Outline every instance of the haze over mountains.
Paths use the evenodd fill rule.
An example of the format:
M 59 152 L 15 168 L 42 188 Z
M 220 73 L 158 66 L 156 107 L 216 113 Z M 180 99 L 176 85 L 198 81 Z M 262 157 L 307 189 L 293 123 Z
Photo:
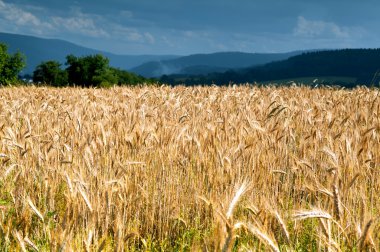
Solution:
M 11 52 L 20 51 L 27 56 L 27 66 L 23 71 L 24 75 L 26 73 L 30 74 L 34 71 L 35 67 L 43 61 L 52 60 L 56 60 L 62 63 L 65 63 L 65 57 L 69 54 L 73 54 L 77 56 L 91 55 L 100 53 L 109 58 L 111 66 L 117 67 L 125 70 L 129 70 L 145 77 L 159 77 L 165 74 L 181 74 L 192 75 L 207 74 L 217 72 L 221 73 L 228 70 L 260 65 L 275 61 L 282 60 L 301 53 L 302 52 L 278 53 L 254 53 L 232 52 L 226 52 L 206 54 L 196 54 L 187 56 L 169 55 L 119 55 L 83 47 L 63 40 L 51 39 L 46 39 L 30 36 L 5 33 L 0 33 L 0 42 L 4 42 L 8 45 Z
M 132 69 L 131 70 L 136 73 L 146 77 L 158 77 L 163 75 L 176 74 L 186 74 L 191 75 L 204 74 L 216 72 L 224 72 L 228 70 L 248 67 L 260 65 L 275 61 L 287 59 L 292 56 L 302 53 L 298 51 L 299 52 L 281 53 L 254 53 L 232 52 L 223 52 L 207 54 L 196 54 L 177 58 L 168 60 L 155 61 L 146 63 Z
M 38 38 L 38 37 L 4 33 L 0 33 L 0 42 L 7 44 L 10 52 L 14 52 L 19 51 L 26 55 L 27 61 L 27 65 L 23 72 L 25 74 L 30 74 L 34 71 L 35 67 L 43 61 L 52 60 L 56 60 L 62 63 L 65 63 L 65 58 L 68 54 L 72 54 L 76 56 L 81 56 L 97 54 L 101 54 L 109 58 L 110 62 L 110 65 L 116 67 L 127 70 L 149 61 L 173 59 L 180 56 L 174 55 L 118 55 L 102 51 L 92 49 L 80 46 L 63 40 Z

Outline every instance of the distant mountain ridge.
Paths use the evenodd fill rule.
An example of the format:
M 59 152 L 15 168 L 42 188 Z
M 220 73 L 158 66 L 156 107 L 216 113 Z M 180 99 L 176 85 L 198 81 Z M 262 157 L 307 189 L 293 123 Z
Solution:
M 178 74 L 190 75 L 195 74 L 206 74 L 216 72 L 223 72 L 232 69 L 242 68 L 260 65 L 275 61 L 283 60 L 302 53 L 301 51 L 294 51 L 296 52 L 282 53 L 255 53 L 233 52 L 222 52 L 207 54 L 196 54 L 180 57 L 173 59 L 148 62 L 130 70 L 145 77 L 159 77 L 163 75 Z
M 328 84 L 336 84 L 348 87 L 359 85 L 371 85 L 380 86 L 380 49 L 340 49 L 338 50 L 325 50 L 309 52 L 288 58 L 289 59 L 274 62 L 259 66 L 226 71 L 223 73 L 217 73 L 187 77 L 175 75 L 171 76 L 165 76 L 165 81 L 172 84 L 184 83 L 189 85 L 198 83 L 207 84 L 215 83 L 221 85 L 231 82 L 238 83 L 255 82 L 262 83 L 274 81 L 282 82 L 286 80 L 290 81 L 293 80 L 302 81 L 307 79 L 311 80 L 317 78 Z
M 27 65 L 23 72 L 24 74 L 33 72 L 36 66 L 43 61 L 52 60 L 56 60 L 62 63 L 65 63 L 65 58 L 69 53 L 77 56 L 81 56 L 97 54 L 101 54 L 109 58 L 111 66 L 117 67 L 126 70 L 128 70 L 149 61 L 173 59 L 180 56 L 174 55 L 119 55 L 98 50 L 92 49 L 77 45 L 73 43 L 57 39 L 48 39 L 31 36 L 6 33 L 0 33 L 0 42 L 7 44 L 10 52 L 14 52 L 19 51 L 26 55 L 27 61 Z

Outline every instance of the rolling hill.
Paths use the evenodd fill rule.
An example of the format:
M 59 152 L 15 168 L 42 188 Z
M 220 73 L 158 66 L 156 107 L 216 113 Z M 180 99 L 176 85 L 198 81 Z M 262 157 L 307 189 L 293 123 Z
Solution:
M 300 51 L 285 53 L 254 53 L 232 52 L 223 52 L 208 54 L 197 54 L 175 58 L 175 59 L 155 61 L 145 63 L 130 70 L 145 77 L 158 77 L 163 75 L 178 74 L 189 75 L 206 74 L 216 72 L 224 72 L 230 69 L 234 69 L 260 65 L 275 61 L 282 60 L 301 53 Z
M 375 84 L 378 85 L 380 80 L 380 49 L 343 49 L 339 50 L 328 50 L 308 52 L 303 54 L 291 57 L 288 59 L 270 63 L 264 65 L 253 67 L 227 71 L 223 73 L 215 73 L 211 74 L 194 76 L 186 78 L 179 75 L 169 76 L 165 76 L 165 81 L 171 83 L 178 83 L 193 84 L 199 82 L 206 84 L 227 84 L 230 82 L 240 83 L 251 82 L 260 82 L 262 83 L 276 81 L 281 82 L 285 80 L 309 80 L 317 78 L 324 81 L 328 84 L 338 84 L 344 86 L 353 86 L 359 84 L 371 85 Z
M 65 57 L 69 54 L 73 54 L 77 56 L 91 55 L 100 53 L 110 59 L 110 65 L 116 67 L 127 70 L 147 62 L 157 60 L 164 60 L 176 58 L 179 56 L 171 55 L 119 55 L 92 49 L 80 46 L 63 40 L 53 39 L 47 39 L 30 36 L 5 33 L 0 33 L 0 42 L 7 44 L 10 52 L 19 51 L 26 55 L 27 61 L 27 65 L 23 72 L 24 74 L 28 73 L 32 73 L 37 65 L 46 60 L 56 60 L 63 63 L 65 62 Z

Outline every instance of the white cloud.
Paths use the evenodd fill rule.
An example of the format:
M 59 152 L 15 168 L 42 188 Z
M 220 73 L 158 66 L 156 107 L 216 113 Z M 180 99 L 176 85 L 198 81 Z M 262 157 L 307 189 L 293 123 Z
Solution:
M 133 31 L 133 30 L 125 34 L 125 38 L 127 38 L 127 40 L 135 42 L 141 42 L 143 38 L 143 36 L 139 33 L 135 31 Z
M 128 10 L 124 10 L 120 11 L 120 16 L 126 18 L 130 19 L 133 18 L 133 12 Z
M 25 11 L 23 7 L 8 3 L 0 0 L 0 26 L 3 31 L 14 32 L 20 32 L 26 34 L 48 35 L 53 36 L 57 34 L 63 34 L 67 33 L 95 38 L 108 38 L 119 39 L 127 42 L 155 44 L 155 37 L 149 32 L 140 31 L 135 28 L 126 27 L 108 20 L 104 17 L 99 15 L 85 13 L 79 8 L 71 8 L 71 11 L 66 15 L 54 15 L 56 16 L 42 15 L 38 16 L 36 13 L 46 12 L 46 10 L 37 6 L 33 8 L 28 7 L 29 10 L 34 10 L 33 13 L 29 11 Z M 134 15 L 132 12 L 123 10 L 120 14 L 130 18 Z
M 327 22 L 319 20 L 309 20 L 302 16 L 299 16 L 298 19 L 297 24 L 293 32 L 294 35 L 304 37 L 312 37 L 310 38 L 319 37 L 348 38 L 353 34 L 353 29 L 346 27 L 341 27 L 336 24 L 332 22 Z
M 73 34 L 77 34 L 92 37 L 99 38 L 103 37 L 106 38 L 110 36 L 109 34 L 101 25 L 104 21 L 102 17 L 98 15 L 93 15 L 82 12 L 80 8 L 72 7 L 71 10 L 67 16 L 53 16 L 49 17 L 56 30 L 60 32 L 67 31 Z
M 52 29 L 53 27 L 50 23 L 42 21 L 36 16 L 30 12 L 26 11 L 25 11 L 21 8 L 20 8 L 13 4 L 5 3 L 4 1 L 0 0 L 0 19 L 7 20 L 5 21 L 10 21 L 13 27 L 16 28 L 20 26 L 30 27 L 33 31 L 39 34 L 43 33 L 45 29 Z
M 169 39 L 168 37 L 164 35 L 165 36 L 161 36 L 161 39 L 163 43 L 167 46 L 171 47 L 172 48 L 177 46 L 174 42 L 173 44 L 173 40 Z
M 117 24 L 110 24 L 109 27 L 112 33 L 112 37 L 120 38 L 122 40 L 133 42 L 142 42 L 143 40 L 143 35 L 135 29 L 127 27 Z
M 116 38 L 122 40 L 122 41 L 138 43 L 145 43 L 154 44 L 156 41 L 155 37 L 150 33 L 141 31 L 135 28 L 126 27 L 118 24 L 110 23 L 108 25 L 112 38 Z
M 212 36 L 210 32 L 202 30 L 192 31 L 194 30 L 188 30 L 181 32 L 184 37 L 191 39 L 207 39 Z
M 185 37 L 189 38 L 193 38 L 197 36 L 195 32 L 193 31 L 184 31 L 183 33 Z
M 95 21 L 91 18 L 83 15 L 78 15 L 80 16 L 74 16 L 66 18 L 61 17 L 57 16 L 51 18 L 55 28 L 59 30 L 62 28 L 72 33 L 77 34 L 81 34 L 86 35 L 92 37 L 109 37 L 109 33 L 102 28 L 98 26 L 97 25 Z
M 155 39 L 153 35 L 151 33 L 147 32 L 145 32 L 144 35 L 145 39 L 148 43 L 153 44 L 155 43 Z

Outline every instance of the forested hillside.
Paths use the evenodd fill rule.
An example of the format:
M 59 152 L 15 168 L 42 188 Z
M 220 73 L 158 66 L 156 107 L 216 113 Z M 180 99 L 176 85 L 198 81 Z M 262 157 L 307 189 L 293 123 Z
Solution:
M 231 82 L 239 83 L 252 82 L 262 82 L 274 80 L 294 79 L 312 77 L 337 77 L 343 80 L 339 84 L 349 86 L 360 84 L 364 84 L 369 85 L 374 84 L 378 84 L 376 73 L 380 68 L 380 49 L 345 49 L 341 50 L 335 50 L 311 52 L 301 54 L 282 61 L 274 62 L 261 66 L 237 70 L 233 70 L 218 74 L 212 74 L 187 78 L 183 76 L 164 76 L 165 82 L 178 83 L 182 82 L 188 84 L 201 81 L 202 83 L 209 84 L 213 83 L 218 84 L 225 84 Z M 353 80 L 351 83 L 345 82 L 346 78 Z

